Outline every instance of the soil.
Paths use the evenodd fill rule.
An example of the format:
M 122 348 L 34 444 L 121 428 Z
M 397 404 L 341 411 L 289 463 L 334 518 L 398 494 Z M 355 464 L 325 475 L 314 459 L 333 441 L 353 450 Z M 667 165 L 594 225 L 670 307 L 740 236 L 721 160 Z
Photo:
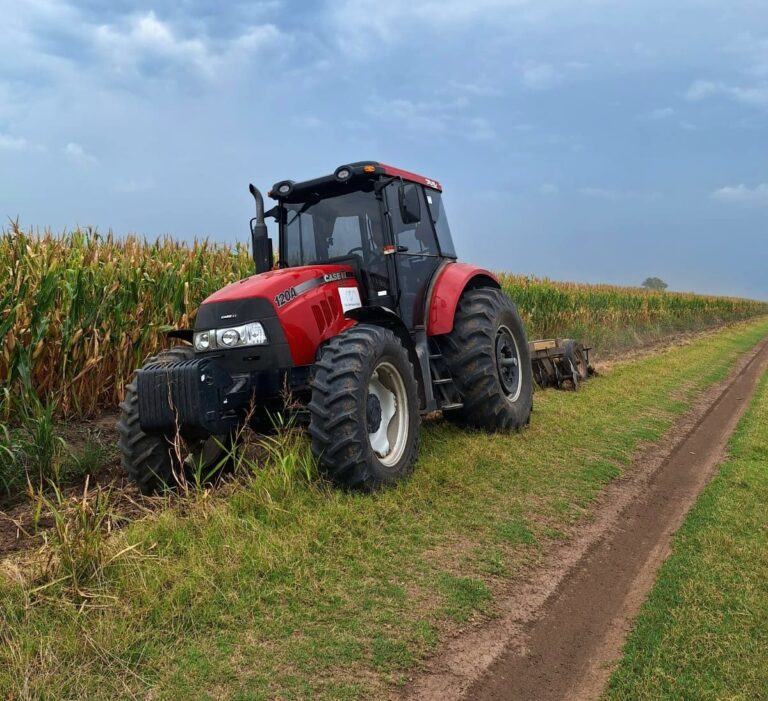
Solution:
M 44 510 L 36 514 L 37 501 L 25 493 L 16 496 L 15 500 L 0 504 L 0 559 L 38 546 L 43 543 L 45 531 L 53 525 L 52 517 Z M 97 471 L 87 476 L 88 490 L 105 489 L 114 495 L 113 502 L 116 510 L 125 515 L 137 512 L 137 502 L 141 501 L 141 497 L 124 475 L 117 459 L 99 467 Z M 64 436 L 68 446 L 75 450 L 85 443 L 85 434 L 98 431 L 104 441 L 117 444 L 116 413 L 106 413 L 99 418 L 69 427 Z M 62 488 L 62 495 L 66 498 L 83 496 L 87 477 L 83 475 Z
M 143 497 L 133 485 L 127 480 L 118 464 L 103 466 L 97 473 L 88 476 L 87 486 L 84 477 L 61 490 L 62 497 L 66 502 L 82 498 L 86 489 L 89 496 L 93 496 L 97 489 L 109 492 L 110 507 L 115 515 L 113 526 L 127 525 L 130 519 L 144 515 L 153 508 L 153 501 L 147 497 Z M 38 500 L 26 498 L 26 500 L 0 511 L 0 559 L 41 546 L 44 542 L 46 533 L 54 524 L 53 518 L 43 505 L 38 514 Z M 53 499 L 53 494 L 49 491 L 45 493 L 47 498 Z
M 624 477 L 609 485 L 592 520 L 580 527 L 574 538 L 555 549 L 542 565 L 531 571 L 525 579 L 513 582 L 500 600 L 498 617 L 448 641 L 399 695 L 401 699 L 445 701 L 469 698 L 473 701 L 595 699 L 601 695 L 634 618 L 652 586 L 658 570 L 669 553 L 671 537 L 726 454 L 728 441 L 768 363 L 768 338 L 743 357 L 725 380 L 706 391 L 687 414 L 678 420 L 665 439 L 642 450 Z

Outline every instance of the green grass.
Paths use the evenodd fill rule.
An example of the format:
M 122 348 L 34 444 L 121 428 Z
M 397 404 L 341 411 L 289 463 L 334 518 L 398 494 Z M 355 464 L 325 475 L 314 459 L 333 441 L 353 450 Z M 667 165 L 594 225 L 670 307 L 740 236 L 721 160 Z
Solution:
M 35 487 L 68 485 L 80 480 L 87 475 L 95 475 L 118 456 L 112 437 L 107 438 L 102 433 L 74 423 L 68 426 L 56 420 L 50 404 L 28 412 L 18 424 L 11 427 L 0 422 L 0 510 L 24 499 L 30 485 Z
M 544 555 L 554 539 L 567 537 L 571 525 L 588 515 L 605 484 L 624 471 L 641 441 L 658 439 L 701 389 L 724 377 L 738 356 L 768 333 L 767 319 L 732 328 L 672 351 L 617 367 L 607 376 L 593 380 L 576 393 L 537 393 L 531 426 L 521 434 L 493 436 L 459 430 L 441 421 L 424 426 L 421 456 L 412 479 L 397 488 L 374 496 L 351 495 L 330 489 L 305 473 L 306 441 L 275 448 L 272 458 L 227 497 L 199 495 L 131 525 L 113 538 L 114 552 L 135 544 L 134 556 L 107 561 L 88 606 L 77 606 L 65 582 L 35 593 L 14 574 L 0 584 L 0 694 L 15 698 L 145 698 L 151 689 L 152 699 L 353 699 L 381 697 L 389 683 L 401 683 L 447 632 L 479 616 L 493 615 L 495 597 L 507 579 Z
M 700 699 L 768 699 L 768 374 L 763 379 L 748 412 L 732 437 L 729 457 L 702 494 L 674 539 L 673 553 L 665 564 L 626 644 L 623 657 L 610 682 L 605 699 Z

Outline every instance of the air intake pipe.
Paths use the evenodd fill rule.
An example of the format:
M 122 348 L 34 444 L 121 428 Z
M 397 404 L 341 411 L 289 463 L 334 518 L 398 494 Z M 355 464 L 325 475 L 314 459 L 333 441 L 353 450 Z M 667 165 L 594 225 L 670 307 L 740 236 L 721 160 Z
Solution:
M 267 227 L 264 218 L 264 204 L 262 195 L 259 191 L 253 184 L 249 184 L 249 190 L 255 201 L 256 215 L 250 222 L 252 245 L 252 253 L 257 274 L 271 270 L 273 266 L 273 255 L 272 242 L 268 235 Z

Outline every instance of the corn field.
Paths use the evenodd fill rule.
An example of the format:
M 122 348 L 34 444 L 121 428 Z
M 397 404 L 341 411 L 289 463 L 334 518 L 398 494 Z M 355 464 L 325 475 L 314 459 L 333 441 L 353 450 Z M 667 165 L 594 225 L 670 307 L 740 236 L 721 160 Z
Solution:
M 132 236 L 121 240 L 86 229 L 63 235 L 23 233 L 15 226 L 0 235 L 0 274 L 3 280 L 0 296 L 0 386 L 5 389 L 5 419 L 32 395 L 54 403 L 58 414 L 66 416 L 92 416 L 105 407 L 114 407 L 122 398 L 124 384 L 147 354 L 161 346 L 164 330 L 192 323 L 197 303 L 220 286 L 250 274 L 252 263 L 245 247 L 230 248 L 199 241 L 189 245 L 166 238 L 152 243 Z
M 24 232 L 14 225 L 0 235 L 0 310 L 0 387 L 4 422 L 13 423 L 14 415 L 34 400 L 63 417 L 87 417 L 116 406 L 122 397 L 124 384 L 147 355 L 161 346 L 166 329 L 193 324 L 197 304 L 214 290 L 253 272 L 249 251 L 244 245 L 233 248 L 201 241 L 188 244 L 165 238 L 151 243 L 137 237 L 117 238 L 86 229 L 63 234 Z M 750 300 L 671 293 L 651 293 L 640 289 L 556 282 L 506 274 L 501 277 L 505 291 L 516 301 L 531 337 L 572 336 L 601 347 L 631 342 L 650 334 L 703 327 L 768 313 L 768 305 Z
M 604 351 L 630 347 L 643 341 L 656 339 L 672 333 L 703 329 L 729 322 L 743 320 L 768 313 L 768 303 L 741 298 L 709 296 L 687 293 L 652 291 L 639 288 L 551 281 L 501 272 L 500 278 L 504 291 L 516 302 L 530 337 L 574 337 Z

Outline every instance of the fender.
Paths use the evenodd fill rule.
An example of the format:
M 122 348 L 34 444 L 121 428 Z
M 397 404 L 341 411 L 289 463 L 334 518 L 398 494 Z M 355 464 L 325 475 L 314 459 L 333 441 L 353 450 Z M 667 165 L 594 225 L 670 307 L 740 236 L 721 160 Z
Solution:
M 433 336 L 450 333 L 453 329 L 455 314 L 459 299 L 465 290 L 469 288 L 486 287 L 501 289 L 501 285 L 495 275 L 487 270 L 463 263 L 452 262 L 447 264 L 438 272 L 432 285 L 427 323 L 427 336 Z

